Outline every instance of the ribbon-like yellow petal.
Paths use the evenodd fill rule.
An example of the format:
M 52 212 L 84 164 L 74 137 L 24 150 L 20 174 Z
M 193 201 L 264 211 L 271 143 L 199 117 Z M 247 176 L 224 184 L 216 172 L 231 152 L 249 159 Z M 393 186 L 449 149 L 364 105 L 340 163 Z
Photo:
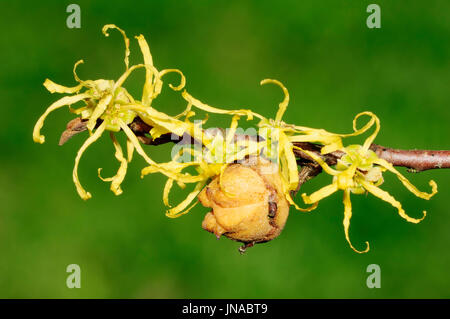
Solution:
M 383 190 L 378 187 L 373 185 L 369 182 L 368 182 L 363 179 L 358 179 L 358 181 L 367 191 L 371 193 L 375 196 L 389 203 L 397 209 L 400 216 L 405 219 L 409 222 L 414 223 L 418 223 L 426 217 L 426 211 L 423 211 L 423 217 L 419 219 L 413 218 L 407 215 L 403 209 L 400 202 L 399 202 L 392 196 L 387 192 Z
M 95 127 L 97 123 L 97 121 L 100 117 L 106 110 L 112 99 L 112 95 L 108 93 L 108 95 L 102 98 L 98 103 L 91 115 L 86 126 L 91 132 Z
M 84 84 L 80 84 L 76 86 L 72 87 L 68 87 L 57 84 L 54 82 L 48 79 L 46 79 L 43 84 L 44 86 L 49 92 L 54 93 L 62 93 L 73 94 L 78 92 L 82 89 L 83 85 Z
M 197 203 L 193 205 L 186 209 L 186 208 L 197 196 L 206 184 L 204 182 L 200 182 L 195 186 L 194 190 L 190 193 L 188 195 L 185 200 L 183 200 L 180 204 L 175 207 L 168 210 L 167 209 L 166 216 L 167 216 L 171 218 L 175 218 L 185 214 L 189 212 Z
M 124 62 L 126 66 L 127 71 L 129 67 L 129 57 L 130 53 L 129 46 L 129 40 L 124 31 L 120 28 L 113 24 L 106 24 L 108 25 L 104 25 L 102 29 L 102 33 L 107 37 L 109 37 L 108 29 L 115 29 L 119 31 L 122 35 L 124 40 L 125 46 L 125 53 Z
M 319 156 L 314 153 L 303 149 L 299 147 L 294 145 L 293 148 L 297 149 L 301 151 L 310 157 L 320 165 L 324 171 L 328 173 L 329 175 L 333 175 L 334 176 L 339 174 L 340 172 L 332 168 Z
M 126 174 L 128 164 L 127 159 L 123 156 L 123 152 L 121 147 L 119 143 L 112 132 L 110 132 L 110 137 L 112 141 L 115 148 L 115 155 L 116 159 L 120 162 L 120 166 L 115 176 L 108 178 L 103 178 L 101 175 L 101 168 L 98 169 L 98 177 L 104 181 L 111 181 L 111 185 L 110 189 L 115 195 L 119 195 L 123 192 L 120 186 L 124 179 Z
M 420 191 L 405 177 L 397 170 L 394 168 L 392 164 L 383 159 L 379 158 L 374 162 L 377 164 L 385 168 L 393 173 L 397 175 L 398 178 L 407 189 L 418 197 L 428 200 L 437 193 L 437 185 L 435 181 L 430 179 L 429 184 L 432 189 L 431 193 L 428 193 Z
M 238 115 L 243 116 L 247 116 L 248 121 L 249 120 L 253 119 L 253 116 L 258 117 L 256 118 L 265 119 L 262 116 L 252 111 L 247 109 L 233 110 L 226 110 L 213 107 L 203 103 L 186 92 L 188 91 L 183 91 L 182 96 L 186 101 L 190 103 L 194 106 L 204 111 L 212 113 L 221 114 Z
M 38 120 L 35 125 L 33 131 L 33 138 L 34 142 L 41 144 L 45 142 L 45 136 L 40 134 L 40 131 L 44 124 L 45 119 L 49 114 L 55 110 L 64 106 L 70 105 L 90 97 L 90 95 L 85 93 L 72 96 L 67 96 L 60 99 L 50 105 L 44 113 Z
M 87 140 L 86 140 L 78 151 L 75 159 L 75 163 L 73 171 L 73 180 L 76 187 L 78 193 L 80 197 L 84 200 L 91 198 L 91 194 L 90 193 L 85 191 L 80 182 L 78 176 L 78 167 L 81 157 L 85 150 L 101 136 L 104 131 L 106 126 L 105 122 L 103 122 Z
M 297 135 L 289 136 L 289 140 L 292 142 L 308 142 L 319 143 L 323 145 L 321 150 L 321 154 L 327 154 L 343 148 L 342 139 L 338 134 L 331 133 L 326 131 L 322 129 L 312 129 L 310 130 L 301 132 L 303 135 Z
M 301 194 L 303 199 L 306 204 L 312 204 L 318 202 L 322 199 L 329 196 L 334 193 L 338 190 L 337 182 L 333 182 L 333 183 L 323 187 L 310 195 L 309 196 L 305 193 Z
M 309 212 L 317 208 L 318 204 L 318 202 L 312 204 L 310 207 L 304 208 L 299 207 L 293 200 L 288 191 L 287 193 L 286 191 L 285 196 L 287 200 L 290 205 L 294 206 L 295 209 L 299 211 L 305 212 Z
M 376 123 L 376 128 L 373 134 L 369 136 L 364 145 L 367 149 L 373 141 L 377 134 L 380 127 L 378 118 L 371 112 L 361 112 L 353 119 L 353 133 L 343 134 L 335 134 L 322 129 L 315 129 L 307 127 L 290 125 L 285 125 L 285 130 L 302 134 L 300 135 L 294 135 L 289 137 L 290 142 L 314 142 L 324 144 L 321 150 L 321 154 L 327 154 L 335 151 L 344 149 L 342 142 L 342 138 L 360 135 L 367 131 L 369 129 Z M 358 118 L 364 115 L 369 115 L 370 119 L 362 128 L 358 129 L 356 125 Z
M 134 150 L 134 146 L 132 142 L 128 139 L 127 140 L 127 158 L 128 162 L 131 162 L 133 157 Z
M 134 65 L 130 68 L 127 68 L 127 69 L 119 78 L 114 84 L 113 90 L 114 92 L 120 87 L 121 87 L 126 80 L 131 74 L 134 71 L 139 68 L 144 68 L 148 69 L 149 68 L 147 65 L 141 64 L 137 64 L 139 65 Z
M 163 203 L 168 207 L 170 207 L 169 200 L 168 196 L 169 196 L 170 191 L 173 185 L 174 179 L 169 178 L 166 183 L 164 188 L 163 195 Z
M 165 74 L 172 73 L 177 73 L 179 74 L 181 78 L 180 83 L 178 86 L 175 86 L 171 84 L 169 84 L 169 87 L 175 91 L 179 91 L 183 89 L 184 88 L 186 83 L 186 79 L 184 75 L 180 70 L 176 69 L 164 69 L 166 70 L 162 70 L 159 74 L 160 78 L 162 78 Z
M 233 115 L 232 120 L 230 126 L 227 130 L 226 139 L 226 143 L 227 145 L 232 144 L 235 137 L 236 130 L 238 125 L 238 120 L 239 122 L 240 116 L 238 115 Z
M 275 119 L 276 123 L 280 123 L 281 120 L 286 110 L 289 103 L 289 95 L 288 91 L 284 85 L 279 81 L 274 79 L 265 79 L 260 82 L 260 85 L 264 85 L 270 83 L 278 85 L 282 90 L 284 94 L 284 98 L 282 102 L 279 103 L 279 108 L 276 115 Z
M 74 65 L 73 70 L 73 74 L 76 81 L 80 83 L 81 83 L 85 82 L 81 80 L 78 76 L 76 71 L 78 66 L 79 65 L 84 63 L 84 60 L 80 59 L 82 60 L 78 60 Z
M 344 190 L 344 196 L 343 200 L 344 206 L 344 218 L 343 222 L 345 234 L 346 239 L 351 248 L 356 252 L 361 254 L 362 253 L 367 253 L 370 249 L 369 242 L 366 241 L 366 248 L 364 251 L 360 251 L 356 249 L 355 249 L 350 240 L 349 236 L 349 232 L 350 222 L 352 215 L 352 207 L 350 197 L 350 191 L 351 190 L 348 189 Z
M 147 65 L 153 66 L 153 59 L 150 50 L 149 46 L 145 38 L 141 33 L 139 36 L 135 36 L 136 40 L 137 39 L 143 56 L 144 62 Z M 150 78 L 149 79 L 150 84 L 152 82 Z
M 380 129 L 380 123 L 379 119 L 376 115 L 371 112 L 365 111 L 367 112 L 362 112 L 356 115 L 356 116 L 353 121 L 353 128 L 355 132 L 354 134 L 358 135 L 361 134 L 370 128 L 373 124 L 373 121 L 375 124 L 375 129 L 373 133 L 366 139 L 363 145 L 363 149 L 367 151 L 377 135 Z M 362 129 L 358 130 L 356 124 L 359 117 L 364 116 L 362 115 L 367 115 L 371 117 L 371 119 Z
M 187 131 L 192 135 L 194 128 L 193 124 L 184 122 L 176 119 L 164 113 L 158 111 L 151 107 L 146 107 L 142 105 L 138 104 L 129 104 L 121 106 L 123 109 L 127 109 L 132 110 L 138 113 L 141 119 L 147 124 L 154 128 L 159 126 L 158 130 L 155 130 L 152 132 L 156 135 L 152 135 L 153 138 L 157 138 L 162 134 L 170 132 L 175 134 L 181 136 Z
M 173 117 L 176 119 L 179 119 L 183 117 L 185 117 L 185 121 L 188 121 L 189 117 L 194 116 L 195 114 L 195 112 L 191 111 L 192 105 L 192 104 L 188 102 L 188 103 L 185 110 L 179 114 Z
M 121 128 L 125 133 L 127 135 L 128 139 L 133 145 L 139 155 L 140 155 L 145 159 L 147 163 L 151 165 L 155 165 L 156 163 L 149 157 L 148 156 L 142 148 L 137 138 L 130 128 L 121 120 L 119 119 L 118 121 Z
M 296 160 L 295 155 L 293 152 L 293 146 L 287 139 L 285 134 L 281 132 L 280 133 L 280 139 L 279 141 L 281 145 L 282 148 L 283 146 L 283 151 L 282 155 L 284 155 L 286 159 L 286 161 L 288 172 L 288 176 L 289 190 L 295 190 L 297 186 L 299 181 L 298 170 L 298 166 Z
M 163 174 L 170 178 L 182 183 L 194 183 L 202 181 L 205 179 L 205 175 L 193 175 L 186 173 L 181 173 L 181 169 L 191 166 L 197 166 L 200 164 L 195 162 L 182 163 L 171 161 L 171 162 L 155 164 L 144 168 L 141 171 L 141 175 L 142 177 L 146 175 L 158 172 Z
M 146 71 L 145 80 L 143 88 L 142 99 L 142 103 L 146 106 L 150 106 L 151 98 L 154 92 L 153 79 L 155 72 L 157 73 L 156 69 L 153 66 L 153 61 L 151 53 L 148 44 L 143 35 L 138 35 L 140 36 L 136 36 L 143 56 L 145 65 L 147 66 Z

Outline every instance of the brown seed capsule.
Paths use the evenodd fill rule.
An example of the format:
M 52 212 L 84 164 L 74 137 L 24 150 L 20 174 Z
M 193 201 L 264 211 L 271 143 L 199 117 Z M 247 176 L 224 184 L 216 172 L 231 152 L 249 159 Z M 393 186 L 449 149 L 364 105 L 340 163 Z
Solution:
M 241 252 L 255 243 L 267 242 L 277 237 L 283 229 L 289 214 L 289 205 L 283 193 L 280 176 L 276 165 L 262 158 L 250 158 L 239 164 L 231 164 L 226 168 L 221 177 L 217 176 L 209 185 L 202 190 L 198 197 L 203 206 L 213 208 L 205 217 L 202 224 L 204 229 L 215 234 L 218 239 L 222 234 L 229 238 L 247 244 L 242 247 Z

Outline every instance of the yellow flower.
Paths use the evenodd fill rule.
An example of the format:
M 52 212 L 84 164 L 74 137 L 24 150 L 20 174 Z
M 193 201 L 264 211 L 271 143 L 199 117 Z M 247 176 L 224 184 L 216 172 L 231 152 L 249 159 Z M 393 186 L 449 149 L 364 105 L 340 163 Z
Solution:
M 344 190 L 344 218 L 343 222 L 346 239 L 352 249 L 360 254 L 369 251 L 369 243 L 366 241 L 366 249 L 362 251 L 355 249 L 352 244 L 349 237 L 349 228 L 352 215 L 352 210 L 350 196 L 351 193 L 360 194 L 368 192 L 389 203 L 397 209 L 400 216 L 410 222 L 417 223 L 421 221 L 426 215 L 426 211 L 423 212 L 423 217 L 419 219 L 413 218 L 407 215 L 398 201 L 387 192 L 378 187 L 383 183 L 382 173 L 387 170 L 395 174 L 405 186 L 409 190 L 418 197 L 428 200 L 437 192 L 437 184 L 432 180 L 429 183 L 432 189 L 431 193 L 421 192 L 413 185 L 398 171 L 391 164 L 377 156 L 375 152 L 371 151 L 369 148 L 378 133 L 380 126 L 379 120 L 372 112 L 362 112 L 355 117 L 354 122 L 355 129 L 357 119 L 364 114 L 372 117 L 376 126 L 374 132 L 365 141 L 363 145 L 352 145 L 339 149 L 345 153 L 338 161 L 335 169 L 328 166 L 318 155 L 295 146 L 295 148 L 305 153 L 319 163 L 325 172 L 333 176 L 333 182 L 310 195 L 302 194 L 302 198 L 306 204 L 312 204 L 317 203 L 322 199 L 340 190 Z
M 142 170 L 142 176 L 154 173 L 162 173 L 169 177 L 164 188 L 163 199 L 164 204 L 169 208 L 166 213 L 167 217 L 175 218 L 187 213 L 198 203 L 197 201 L 191 205 L 208 181 L 219 175 L 219 181 L 227 166 L 231 163 L 239 161 L 252 154 L 257 154 L 261 149 L 263 143 L 255 141 L 236 141 L 234 138 L 235 134 L 235 130 L 238 124 L 239 116 L 234 115 L 230 127 L 225 137 L 219 131 L 211 137 L 198 127 L 194 127 L 194 134 L 200 142 L 201 140 L 203 145 L 187 145 L 181 148 L 170 162 L 151 165 Z M 186 184 L 195 184 L 194 188 L 181 203 L 173 207 L 169 203 L 169 195 L 175 181 L 181 188 L 185 188 Z M 198 174 L 194 175 L 182 171 L 193 167 Z M 235 195 L 227 192 L 230 197 Z M 185 154 L 189 155 L 186 161 Z
M 160 94 L 163 83 L 161 79 L 166 73 L 175 72 L 181 75 L 181 82 L 178 86 L 168 85 L 175 90 L 181 90 L 185 84 L 185 79 L 180 70 L 170 69 L 159 71 L 154 67 L 148 44 L 142 35 L 136 37 L 138 41 L 145 63 L 129 67 L 129 40 L 123 30 L 112 24 L 103 26 L 102 32 L 109 37 L 108 29 L 117 29 L 123 36 L 125 44 L 125 71 L 116 81 L 103 79 L 95 80 L 81 80 L 76 73 L 76 69 L 84 60 L 77 61 L 73 69 L 74 78 L 79 84 L 73 87 L 68 87 L 57 84 L 47 78 L 43 85 L 52 93 L 64 93 L 73 95 L 63 97 L 52 104 L 36 122 L 33 132 L 33 140 L 38 143 L 45 143 L 45 138 L 40 132 L 46 118 L 52 111 L 69 105 L 70 111 L 78 115 L 84 120 L 90 133 L 89 137 L 80 148 L 75 159 L 73 174 L 73 179 L 78 193 L 82 199 L 89 199 L 92 195 L 82 187 L 78 177 L 78 166 L 82 155 L 89 146 L 101 137 L 105 130 L 110 131 L 110 136 L 114 146 L 116 159 L 120 162 L 120 166 L 115 176 L 108 178 L 102 178 L 98 172 L 100 178 L 104 181 L 111 182 L 111 190 L 117 195 L 122 193 L 120 186 L 125 176 L 127 169 L 127 163 L 132 160 L 132 155 L 135 149 L 150 165 L 157 165 L 154 161 L 146 155 L 135 135 L 128 126 L 138 115 L 145 122 L 153 127 L 149 133 L 154 139 L 169 131 L 182 136 L 185 131 L 192 131 L 192 125 L 178 120 L 154 109 L 151 105 L 152 101 Z M 132 72 L 139 68 L 144 68 L 146 72 L 144 88 L 141 101 L 135 100 L 123 86 L 124 83 Z M 122 149 L 113 133 L 123 130 L 127 137 L 127 159 L 125 159 Z M 73 110 L 70 106 L 79 102 L 84 102 L 83 106 Z
M 266 79 L 261 81 L 261 85 L 272 83 L 278 85 L 282 90 L 284 94 L 284 99 L 279 105 L 275 120 L 263 118 L 258 125 L 262 130 L 264 138 L 268 138 L 273 143 L 277 143 L 277 157 L 284 191 L 287 201 L 298 210 L 303 211 L 311 211 L 317 207 L 317 201 L 311 207 L 304 209 L 299 207 L 292 199 L 290 192 L 296 189 L 299 181 L 298 168 L 294 152 L 294 142 L 309 142 L 322 144 L 321 154 L 326 154 L 342 148 L 342 138 L 345 137 L 360 135 L 370 128 L 375 119 L 372 119 L 364 126 L 360 129 L 354 128 L 354 132 L 349 134 L 337 134 L 329 132 L 323 129 L 317 129 L 289 124 L 282 121 L 282 118 L 287 108 L 289 101 L 289 95 L 288 91 L 281 82 L 273 79 Z M 271 157 L 266 152 L 265 155 Z
M 371 112 L 361 112 L 353 119 L 353 132 L 346 134 L 331 133 L 326 130 L 288 124 L 281 121 L 289 103 L 289 92 L 282 83 L 273 79 L 264 79 L 260 84 L 275 84 L 282 89 L 285 98 L 280 102 L 274 119 L 267 118 L 249 109 L 227 110 L 210 106 L 193 97 L 184 88 L 187 80 L 179 69 L 167 69 L 159 71 L 155 68 L 149 47 L 143 35 L 136 36 L 145 63 L 129 66 L 129 40 L 123 30 L 109 23 L 101 29 L 105 36 L 109 36 L 108 29 L 116 29 L 122 34 L 125 45 L 125 72 L 116 80 L 99 79 L 95 80 L 81 80 L 78 76 L 76 70 L 83 60 L 76 62 L 73 69 L 74 78 L 78 84 L 72 87 L 62 86 L 46 78 L 44 85 L 51 93 L 68 94 L 49 106 L 36 123 L 33 132 L 33 141 L 44 144 L 45 138 L 40 132 L 46 118 L 53 111 L 66 106 L 84 121 L 90 135 L 77 152 L 72 176 L 78 193 L 85 200 L 92 196 L 82 186 L 78 177 L 78 164 L 85 150 L 100 138 L 105 130 L 109 132 L 115 151 L 114 156 L 120 164 L 116 174 L 108 178 L 103 178 L 98 169 L 98 175 L 104 182 L 111 182 L 111 190 L 117 195 L 122 193 L 121 185 L 125 177 L 128 165 L 135 151 L 144 158 L 149 166 L 142 169 L 141 176 L 160 172 L 168 177 L 163 194 L 163 202 L 168 208 L 166 216 L 177 217 L 186 213 L 197 204 L 196 198 L 200 196 L 206 206 L 218 206 L 209 201 L 215 198 L 201 191 L 209 181 L 220 196 L 237 202 L 248 199 L 248 194 L 237 193 L 238 187 L 225 187 L 224 178 L 230 185 L 241 186 L 242 176 L 230 174 L 229 166 L 253 158 L 271 161 L 269 167 L 275 167 L 276 171 L 271 173 L 276 181 L 276 192 L 286 197 L 277 201 L 266 200 L 268 192 L 261 192 L 265 200 L 259 201 L 253 215 L 263 217 L 241 223 L 234 220 L 236 209 L 227 210 L 227 218 L 214 220 L 209 217 L 206 229 L 229 231 L 232 238 L 250 242 L 269 240 L 277 236 L 284 225 L 288 212 L 288 203 L 301 211 L 310 211 L 316 208 L 320 200 L 339 190 L 344 191 L 344 226 L 345 236 L 351 248 L 359 253 L 368 252 L 369 243 L 364 251 L 355 250 L 349 238 L 349 229 L 352 212 L 350 194 L 370 193 L 394 206 L 401 217 L 412 223 L 419 223 L 426 215 L 425 210 L 421 219 L 409 217 L 395 198 L 379 187 L 383 182 L 383 172 L 389 171 L 395 174 L 407 189 L 419 197 L 428 200 L 438 191 L 435 181 L 430 181 L 431 193 L 421 192 L 388 162 L 380 158 L 369 149 L 380 129 L 380 120 Z M 171 161 L 164 163 L 156 163 L 143 150 L 136 136 L 128 125 L 138 117 L 152 128 L 147 132 L 154 139 L 170 132 L 182 138 L 186 133 L 196 141 L 193 145 L 184 145 L 175 152 Z M 333 177 L 332 183 L 309 195 L 301 194 L 304 202 L 312 206 L 301 209 L 290 196 L 299 184 L 298 167 L 294 150 L 302 151 L 320 165 L 325 172 Z M 187 103 L 185 110 L 174 117 L 156 110 L 152 104 L 162 91 L 163 84 L 162 77 L 171 72 L 180 75 L 180 84 L 168 86 L 175 91 L 182 91 L 181 96 Z M 128 77 L 137 69 L 145 69 L 145 79 L 140 100 L 133 98 L 123 86 Z M 226 134 L 217 129 L 213 134 L 202 128 L 211 113 L 233 116 Z M 238 121 L 244 116 L 249 120 L 258 119 L 258 138 L 237 138 Z M 185 188 L 187 183 L 195 185 L 183 201 L 173 208 L 169 202 L 169 195 L 175 181 L 180 188 Z M 361 135 L 374 126 L 376 130 L 360 145 L 351 145 L 344 147 L 343 138 Z M 266 211 L 278 203 L 284 203 L 283 218 L 275 224 L 267 218 Z M 334 168 L 330 167 L 321 156 L 338 150 L 344 153 Z M 318 143 L 321 147 L 321 155 L 302 149 L 294 144 L 301 142 Z M 126 156 L 114 134 L 122 130 L 127 137 Z M 189 120 L 195 115 L 193 107 L 207 112 L 205 120 L 193 122 Z M 363 116 L 368 116 L 369 120 L 362 128 L 357 128 L 357 120 Z M 259 232 L 260 220 L 266 227 L 264 231 Z M 80 102 L 85 104 L 73 110 L 72 106 Z M 256 227 L 249 238 L 249 226 Z M 280 230 L 273 234 L 270 225 Z M 222 223 L 222 230 L 215 227 Z M 220 216 L 221 208 L 215 208 Z
M 233 134 L 229 135 L 228 140 L 224 141 L 220 134 L 211 139 L 201 131 L 193 136 L 198 140 L 202 141 L 204 147 L 207 151 L 206 161 L 212 161 L 211 158 L 223 156 L 221 144 L 225 146 L 227 150 L 231 150 L 233 160 L 244 158 L 246 156 L 263 156 L 276 162 L 282 182 L 283 192 L 288 202 L 300 211 L 310 211 L 316 208 L 317 202 L 307 208 L 300 208 L 293 200 L 290 193 L 295 190 L 299 182 L 298 173 L 298 168 L 294 152 L 294 142 L 311 142 L 323 144 L 322 153 L 325 154 L 343 148 L 342 137 L 354 136 L 364 133 L 375 123 L 373 118 L 364 126 L 360 129 L 354 128 L 354 132 L 349 134 L 334 134 L 325 130 L 293 125 L 284 123 L 282 119 L 289 102 L 289 93 L 282 83 L 273 79 L 265 79 L 261 81 L 261 85 L 272 83 L 278 85 L 284 93 L 284 99 L 279 105 L 275 119 L 268 119 L 263 116 L 248 109 L 227 110 L 210 106 L 193 97 L 185 89 L 182 94 L 183 98 L 188 102 L 189 108 L 193 106 L 209 113 L 233 115 L 233 119 L 230 129 L 235 129 L 239 116 L 247 116 L 247 120 L 259 119 L 259 136 L 263 138 L 263 142 L 257 142 L 249 140 L 243 141 L 239 144 L 230 140 Z M 144 172 L 155 172 L 158 170 L 154 167 Z M 225 169 L 226 165 L 221 167 L 221 173 Z

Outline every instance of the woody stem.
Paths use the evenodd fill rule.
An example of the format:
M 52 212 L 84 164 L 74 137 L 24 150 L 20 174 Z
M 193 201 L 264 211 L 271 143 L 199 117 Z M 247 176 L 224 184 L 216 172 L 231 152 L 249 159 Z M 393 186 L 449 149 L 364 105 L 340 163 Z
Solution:
M 416 172 L 433 169 L 450 168 L 450 150 L 408 150 L 396 149 L 373 144 L 369 148 L 373 151 L 381 158 L 395 166 L 406 167 L 411 171 Z M 151 127 L 138 118 L 128 126 L 137 136 L 141 143 L 148 145 L 159 145 L 169 143 L 200 143 L 189 136 L 177 136 L 173 134 L 164 134 L 156 139 L 149 138 L 148 133 L 152 127 Z M 297 149 L 294 149 L 298 164 L 310 168 L 300 171 L 300 182 L 303 183 L 320 173 L 318 165 L 313 159 L 303 152 Z M 338 159 L 344 155 L 344 152 L 338 151 L 326 154 L 321 154 L 321 146 L 317 144 L 306 142 L 295 142 L 293 144 L 303 149 L 314 153 L 319 156 L 329 165 L 335 165 Z M 66 129 L 61 136 L 60 145 L 64 144 L 68 139 L 77 134 L 86 130 L 86 122 L 79 117 L 69 122 Z M 245 135 L 237 138 L 246 138 L 253 139 L 258 137 Z

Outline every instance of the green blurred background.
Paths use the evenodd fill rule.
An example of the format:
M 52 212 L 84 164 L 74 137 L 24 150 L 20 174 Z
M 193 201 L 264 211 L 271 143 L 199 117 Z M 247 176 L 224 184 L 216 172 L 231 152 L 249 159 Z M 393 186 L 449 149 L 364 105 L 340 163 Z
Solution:
M 310 214 L 292 211 L 284 232 L 274 241 L 251 249 L 242 257 L 237 251 L 239 244 L 223 238 L 217 241 L 213 235 L 201 229 L 201 221 L 207 210 L 199 205 L 189 214 L 175 220 L 165 217 L 162 195 L 165 178 L 160 176 L 139 177 L 144 161 L 137 156 L 130 166 L 123 188 L 124 194 L 116 198 L 96 175 L 97 167 L 103 167 L 105 175 L 114 173 L 118 163 L 113 159 L 113 148 L 106 136 L 86 152 L 80 164 L 80 179 L 94 197 L 85 203 L 78 197 L 71 179 L 74 157 L 86 135 L 78 136 L 62 147 L 56 145 L 61 132 L 72 115 L 64 109 L 50 115 L 43 130 L 48 142 L 42 145 L 34 144 L 31 135 L 34 122 L 57 97 L 47 92 L 41 83 L 48 77 L 60 84 L 73 85 L 72 66 L 79 58 L 86 61 L 78 70 L 81 78 L 117 78 L 123 70 L 123 41 L 116 31 L 107 39 L 100 32 L 104 24 L 113 23 L 125 29 L 130 38 L 141 33 L 148 39 L 157 68 L 180 68 L 187 77 L 187 89 L 195 96 L 212 105 L 227 108 L 242 106 L 250 107 L 267 116 L 274 116 L 281 94 L 275 87 L 259 87 L 259 80 L 268 77 L 280 79 L 290 89 L 291 101 L 285 121 L 341 132 L 350 132 L 353 115 L 364 110 L 371 110 L 381 118 L 382 128 L 376 142 L 393 147 L 449 149 L 450 81 L 450 1 L 376 1 L 381 7 L 382 29 L 368 29 L 366 8 L 370 1 L 76 1 L 81 7 L 81 29 L 66 28 L 68 1 L 1 1 L 0 31 L 2 38 L 0 84 L 1 109 L 0 124 L 0 297 L 11 298 L 330 298 L 450 298 L 450 213 L 449 208 L 450 170 L 429 171 L 418 174 L 405 173 L 419 188 L 429 191 L 427 181 L 432 178 L 439 184 L 439 193 L 430 201 L 421 200 L 406 190 L 396 178 L 387 174 L 383 187 L 393 193 L 411 216 L 419 217 L 423 208 L 430 213 L 422 223 L 415 225 L 404 221 L 390 205 L 371 196 L 353 196 L 352 240 L 356 247 L 363 247 L 365 239 L 371 242 L 372 250 L 366 255 L 354 254 L 345 241 L 342 224 L 343 210 L 341 192 L 321 202 L 318 209 Z M 177 114 L 185 107 L 176 94 L 167 90 L 153 105 L 168 114 Z M 66 284 L 66 266 L 73 263 L 81 265 L 81 289 L 67 289 Z M 368 289 L 366 267 L 373 263 L 381 265 L 381 289 Z M 302 190 L 309 193 L 331 181 L 325 174 L 306 184 Z M 138 71 L 126 85 L 132 93 L 139 94 L 143 75 Z M 145 148 L 157 160 L 167 160 L 170 147 Z M 132 40 L 131 63 L 138 63 L 141 58 L 137 43 Z M 229 117 L 217 116 L 208 124 L 228 127 Z M 180 191 L 173 202 L 182 199 Z

